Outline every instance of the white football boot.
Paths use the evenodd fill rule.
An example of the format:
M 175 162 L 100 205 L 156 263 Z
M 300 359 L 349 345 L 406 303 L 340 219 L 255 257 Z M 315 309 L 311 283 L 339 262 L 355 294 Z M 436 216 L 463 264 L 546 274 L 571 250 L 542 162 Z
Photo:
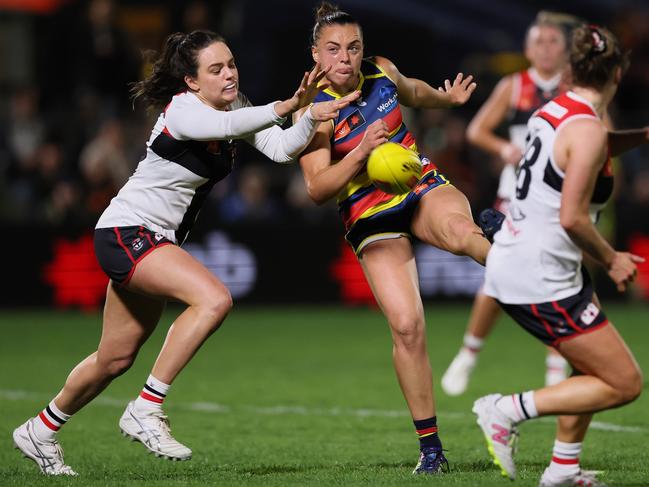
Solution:
M 513 457 L 516 451 L 516 447 L 518 438 L 518 430 L 515 424 L 498 409 L 496 405 L 496 401 L 504 396 L 500 394 L 491 394 L 475 400 L 472 410 L 477 417 L 477 423 L 482 430 L 487 443 L 488 450 L 493 459 L 493 463 L 499 467 L 503 476 L 507 477 L 513 481 L 516 477 L 516 467 L 514 463 Z
M 57 476 L 62 475 L 75 476 L 79 475 L 73 469 L 64 463 L 63 454 L 63 450 L 56 439 L 45 441 L 40 440 L 35 434 L 33 430 L 33 418 L 31 418 L 13 431 L 14 447 L 20 450 L 26 458 L 33 460 L 39 467 L 43 474 Z
M 449 366 L 442 377 L 441 382 L 442 388 L 447 395 L 452 396 L 457 396 L 462 394 L 466 391 L 471 374 L 477 362 L 477 355 L 463 347 L 458 353 Z
M 135 441 L 139 441 L 149 450 L 157 456 L 179 461 L 191 459 L 192 451 L 188 448 L 174 439 L 171 435 L 169 420 L 165 414 L 161 412 L 141 413 L 137 412 L 134 407 L 134 401 L 130 401 L 119 422 L 119 425 L 123 435 Z
M 602 471 L 596 471 L 580 470 L 575 474 L 571 476 L 557 477 L 551 474 L 549 467 L 545 469 L 540 481 L 539 487 L 557 487 L 572 486 L 595 487 L 606 487 L 606 484 L 599 481 L 596 477 Z

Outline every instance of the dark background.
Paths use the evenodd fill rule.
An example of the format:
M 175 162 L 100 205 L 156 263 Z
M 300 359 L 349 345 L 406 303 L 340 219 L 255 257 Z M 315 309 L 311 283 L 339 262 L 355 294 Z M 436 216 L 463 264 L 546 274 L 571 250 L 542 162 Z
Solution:
M 142 53 L 159 48 L 166 34 L 206 27 L 225 35 L 239 65 L 241 90 L 258 104 L 290 96 L 296 89 L 302 72 L 311 66 L 309 45 L 315 2 L 288 1 L 116 1 L 0 0 L 0 217 L 5 276 L 0 306 L 49 305 L 95 307 L 101 303 L 106 279 L 96 267 L 90 237 L 98 216 L 138 163 L 155 117 L 130 103 L 127 84 L 143 77 L 150 67 Z M 526 67 L 521 51 L 526 28 L 540 10 L 564 11 L 611 28 L 632 53 L 632 63 L 610 113 L 617 128 L 649 125 L 649 8 L 644 1 L 613 1 L 531 2 L 459 0 L 453 2 L 357 0 L 338 3 L 363 25 L 366 55 L 388 56 L 404 74 L 426 80 L 435 87 L 458 72 L 474 74 L 479 86 L 469 103 L 455 110 L 406 111 L 407 122 L 422 149 L 470 199 L 475 213 L 493 202 L 499 166 L 491 157 L 465 143 L 465 127 L 501 76 Z M 298 166 L 276 166 L 253 150 L 240 146 L 236 172 L 215 188 L 202 213 L 189 250 L 207 263 L 230 286 L 236 299 L 246 302 L 316 302 L 320 301 L 373 302 L 359 269 L 342 240 L 342 229 L 333 204 L 318 208 L 307 199 Z M 615 161 L 617 181 L 616 195 L 599 226 L 615 246 L 649 256 L 649 151 L 646 145 Z M 480 284 L 481 269 L 469 261 L 417 246 L 422 291 L 426 299 L 469 298 Z M 643 265 L 640 285 L 625 296 L 617 296 L 600 273 L 599 293 L 623 299 L 646 299 L 649 294 L 649 269 Z

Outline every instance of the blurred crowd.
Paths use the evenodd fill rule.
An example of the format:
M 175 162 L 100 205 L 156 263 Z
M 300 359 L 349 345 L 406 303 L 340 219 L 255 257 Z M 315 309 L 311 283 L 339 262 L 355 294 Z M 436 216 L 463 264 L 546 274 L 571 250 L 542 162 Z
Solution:
M 88 2 L 75 2 L 48 16 L 31 19 L 30 28 L 35 37 L 35 66 L 31 79 L 17 83 L 4 82 L 0 131 L 0 219 L 4 224 L 31 225 L 93 225 L 101 212 L 133 171 L 142 156 L 156 114 L 148 114 L 129 100 L 128 83 L 141 78 L 149 67 L 141 51 L 158 48 L 166 33 L 205 27 L 225 33 L 238 57 L 264 48 L 263 35 L 246 45 L 243 11 L 233 2 L 216 3 L 198 0 L 151 6 L 151 2 L 124 12 L 125 7 L 114 0 L 92 0 Z M 491 204 L 495 194 L 500 163 L 466 143 L 466 125 L 501 75 L 524 66 L 523 58 L 476 51 L 467 53 L 459 67 L 473 71 L 481 86 L 467 106 L 456 110 L 405 111 L 406 122 L 417 137 L 420 151 L 438 164 L 455 185 L 468 195 L 475 212 Z M 298 165 L 276 167 L 253 149 L 240 148 L 235 174 L 216 186 L 207 205 L 221 223 L 301 220 L 312 224 L 337 218 L 335 205 L 315 206 L 307 197 Z M 618 95 L 612 117 L 618 128 L 649 125 L 649 10 L 625 11 L 609 24 L 633 52 L 631 66 Z M 649 150 L 645 147 L 618 160 L 619 185 L 615 205 L 617 239 L 623 241 L 635 231 L 649 236 L 649 218 L 636 217 L 649 214 Z M 281 91 L 267 93 L 251 79 L 241 84 L 244 92 L 260 103 L 291 94 L 295 86 L 285 86 Z M 268 53 L 258 52 L 256 69 L 266 69 Z M 306 63 L 308 59 L 303 43 L 299 45 Z M 296 70 L 293 77 L 296 85 L 301 71 Z M 245 74 L 251 75 L 250 60 Z

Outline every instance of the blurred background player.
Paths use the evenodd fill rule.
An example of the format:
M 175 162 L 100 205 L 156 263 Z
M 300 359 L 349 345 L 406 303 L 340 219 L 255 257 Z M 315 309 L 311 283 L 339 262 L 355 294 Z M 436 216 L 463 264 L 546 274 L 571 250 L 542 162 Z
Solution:
M 420 459 L 413 473 L 435 473 L 449 471 L 439 438 L 433 393 L 432 376 L 426 345 L 425 321 L 411 237 L 457 254 L 468 255 L 482 264 L 490 245 L 473 221 L 469 204 L 465 196 L 447 181 L 432 163 L 423 157 L 424 173 L 418 184 L 411 192 L 397 196 L 382 192 L 369 181 L 365 168 L 367 157 L 374 148 L 389 140 L 400 143 L 417 151 L 416 141 L 403 122 L 399 104 L 423 108 L 442 108 L 465 104 L 476 87 L 471 78 L 458 74 L 453 83 L 446 80 L 444 88 L 434 89 L 424 81 L 405 77 L 389 59 L 381 57 L 363 58 L 363 37 L 360 25 L 352 16 L 324 1 L 317 12 L 312 39 L 313 60 L 330 69 L 326 77 L 332 87 L 316 96 L 316 101 L 335 100 L 354 90 L 361 90 L 361 98 L 346 108 L 329 124 L 322 124 L 300 160 L 309 196 L 319 205 L 335 197 L 347 232 L 346 238 L 357 256 L 377 302 L 388 320 L 393 340 L 393 361 L 402 391 L 409 407 L 420 442 Z
M 162 406 L 173 381 L 189 362 L 207 338 L 218 329 L 232 307 L 232 297 L 224 284 L 200 262 L 180 247 L 186 239 L 211 188 L 232 171 L 235 151 L 233 139 L 243 139 L 275 162 L 290 162 L 306 147 L 320 121 L 333 119 L 340 109 L 358 96 L 357 91 L 342 99 L 312 105 L 298 123 L 286 131 L 278 127 L 292 112 L 311 103 L 325 72 L 316 67 L 304 76 L 297 92 L 287 100 L 254 108 L 239 90 L 239 76 L 233 55 L 222 37 L 210 31 L 198 30 L 188 34 L 176 33 L 166 39 L 164 48 L 149 77 L 134 86 L 135 99 L 140 97 L 150 109 L 163 109 L 147 143 L 146 156 L 101 216 L 95 228 L 95 252 L 100 265 L 110 278 L 104 310 L 102 335 L 97 349 L 71 371 L 63 388 L 41 412 L 14 430 L 14 445 L 47 475 L 77 475 L 65 462 L 56 434 L 72 416 L 104 390 L 112 380 L 130 368 L 139 350 L 156 328 L 168 299 L 188 305 L 170 327 L 164 344 L 138 397 L 128 404 L 118 424 L 124 435 L 140 442 L 157 456 L 177 460 L 190 460 L 192 451 L 173 437 Z
M 523 155 L 528 119 L 537 109 L 566 89 L 562 79 L 567 76 L 566 24 L 573 19 L 568 15 L 541 12 L 528 29 L 525 42 L 525 55 L 530 64 L 530 68 L 505 77 L 501 80 L 469 125 L 467 136 L 470 142 L 497 157 L 503 164 L 500 176 L 495 207 L 505 214 L 509 203 L 513 199 L 516 185 L 516 167 Z M 475 296 L 462 347 L 442 377 L 441 385 L 446 394 L 453 396 L 464 393 L 484 342 L 500 314 L 500 308 L 494 299 L 479 291 Z M 546 385 L 554 384 L 566 378 L 566 361 L 554 350 L 548 349 L 545 380 Z M 504 126 L 508 129 L 508 139 L 497 135 Z
M 526 155 L 519 168 L 516 191 L 503 226 L 496 234 L 488 257 L 484 292 L 495 299 L 520 326 L 547 345 L 555 347 L 576 371 L 571 377 L 555 385 L 512 395 L 491 394 L 476 400 L 473 409 L 495 462 L 505 475 L 513 479 L 517 475 L 512 452 L 518 424 L 540 416 L 559 415 L 557 433 L 551 462 L 541 478 L 540 486 L 599 485 L 593 474 L 581 470 L 579 458 L 583 441 L 593 413 L 627 404 L 639 396 L 643 383 L 638 364 L 624 341 L 602 311 L 582 259 L 585 254 L 605 269 L 619 291 L 624 291 L 637 274 L 637 265 L 645 259 L 627 252 L 616 251 L 597 230 L 595 223 L 601 210 L 613 192 L 612 156 L 649 141 L 649 128 L 620 132 L 608 132 L 603 119 L 628 64 L 628 52 L 623 52 L 616 38 L 605 28 L 584 25 L 574 31 L 570 52 L 573 87 L 544 106 L 530 119 Z

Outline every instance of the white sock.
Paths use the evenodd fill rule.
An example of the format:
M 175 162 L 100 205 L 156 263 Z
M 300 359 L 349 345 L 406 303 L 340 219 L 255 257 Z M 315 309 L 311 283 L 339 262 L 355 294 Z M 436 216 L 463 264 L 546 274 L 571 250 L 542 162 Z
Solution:
M 58 430 L 70 419 L 71 415 L 66 414 L 59 410 L 52 400 L 45 409 L 44 409 L 33 419 L 33 428 L 34 432 L 39 439 L 43 441 L 49 441 L 53 440 Z
M 463 340 L 463 345 L 465 349 L 475 354 L 479 353 L 484 343 L 484 339 L 475 336 L 469 333 L 465 333 Z
M 527 391 L 527 392 L 504 396 L 496 402 L 496 406 L 503 414 L 509 418 L 516 424 L 526 420 L 538 417 L 538 412 L 534 400 L 534 391 Z
M 164 400 L 171 386 L 162 382 L 154 377 L 154 376 L 150 374 L 140 394 L 135 401 L 134 404 L 135 409 L 141 412 L 148 412 L 161 411 Z
M 548 372 L 563 373 L 565 376 L 566 367 L 568 363 L 562 356 L 551 353 L 548 353 L 546 357 L 546 368 Z
M 580 471 L 579 456 L 581 452 L 582 443 L 567 443 L 555 440 L 553 449 L 552 460 L 549 466 L 549 473 L 552 477 L 560 479 L 576 475 Z

